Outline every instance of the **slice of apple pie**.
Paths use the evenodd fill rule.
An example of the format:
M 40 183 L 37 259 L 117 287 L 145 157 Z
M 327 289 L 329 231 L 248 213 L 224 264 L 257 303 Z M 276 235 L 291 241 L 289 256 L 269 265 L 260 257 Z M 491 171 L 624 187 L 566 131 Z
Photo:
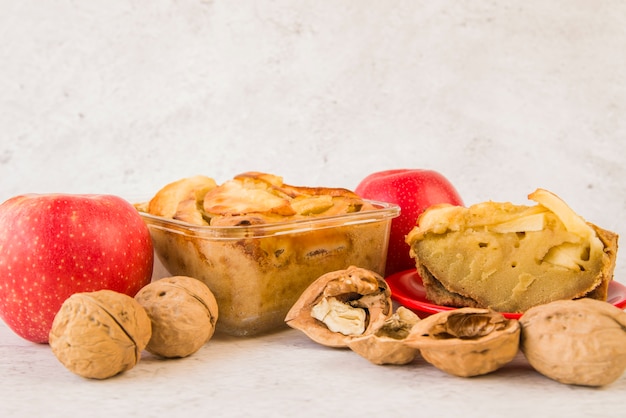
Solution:
M 514 205 L 510 203 L 485 202 L 468 207 L 437 205 L 426 210 L 419 218 L 416 226 L 406 237 L 429 300 L 437 304 L 449 306 L 490 308 L 502 312 L 523 312 L 533 306 L 561 299 L 572 299 L 584 297 L 606 300 L 609 283 L 613 278 L 617 249 L 618 236 L 584 220 L 556 195 L 544 189 L 539 189 L 529 195 L 529 199 L 539 203 L 534 206 Z

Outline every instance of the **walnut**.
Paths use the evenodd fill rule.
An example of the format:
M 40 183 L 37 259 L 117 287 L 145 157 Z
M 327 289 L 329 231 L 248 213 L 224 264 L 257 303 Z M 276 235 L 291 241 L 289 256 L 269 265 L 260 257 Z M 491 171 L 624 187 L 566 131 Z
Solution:
M 522 329 L 520 347 L 532 367 L 542 374 L 561 383 L 588 386 L 601 386 L 609 384 L 618 379 L 626 369 L 626 312 L 606 302 L 587 298 L 576 300 L 563 300 L 531 308 L 521 316 L 520 321 Z
M 218 305 L 212 292 L 204 283 L 194 278 L 183 276 L 174 276 L 155 281 L 142 288 L 134 298 L 145 308 L 152 323 L 152 336 L 146 348 L 148 352 L 165 358 L 186 357 L 196 352 L 213 336 L 218 316 Z
M 54 319 L 49 336 L 49 344 L 54 354 L 63 365 L 71 371 L 85 378 L 104 379 L 133 368 L 140 359 L 140 355 L 151 337 L 151 327 L 150 320 L 144 309 L 130 296 L 109 290 L 101 290 L 96 292 L 77 293 L 67 298 Z
M 347 347 L 350 340 L 354 338 L 374 331 L 380 328 L 392 313 L 392 305 L 389 286 L 380 275 L 372 271 L 350 265 L 347 269 L 330 272 L 321 276 L 308 286 L 287 314 L 285 321 L 288 325 L 303 332 L 315 342 L 332 347 Z
M 411 330 L 420 319 L 415 313 L 404 307 L 400 306 L 394 314 L 386 320 L 382 326 L 374 332 L 352 339 L 348 342 L 348 346 L 351 350 L 372 362 L 379 365 L 390 364 L 402 365 L 412 362 L 418 353 L 418 349 L 407 345 L 403 342 L 409 335 Z
M 415 325 L 406 340 L 406 344 L 419 349 L 422 356 L 426 361 L 438 368 L 450 374 L 465 377 L 481 375 L 492 372 L 513 360 L 519 349 L 520 326 L 517 320 L 505 318 L 502 314 L 487 309 L 475 308 L 462 308 L 453 310 L 436 313 L 422 320 Z

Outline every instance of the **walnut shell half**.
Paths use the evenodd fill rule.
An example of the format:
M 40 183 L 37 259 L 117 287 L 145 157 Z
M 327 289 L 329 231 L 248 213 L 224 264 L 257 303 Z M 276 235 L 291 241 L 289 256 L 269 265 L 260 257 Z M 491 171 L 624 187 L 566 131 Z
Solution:
M 321 276 L 310 285 L 305 290 L 287 314 L 285 321 L 289 326 L 303 332 L 314 341 L 320 344 L 332 347 L 347 347 L 350 340 L 356 337 L 378 330 L 391 315 L 393 309 L 390 290 L 384 279 L 375 272 L 362 268 L 351 266 L 346 269 L 330 272 Z
M 406 344 L 419 349 L 422 356 L 426 361 L 443 371 L 453 375 L 465 377 L 483 375 L 494 371 L 508 363 L 516 356 L 519 348 L 520 325 L 517 320 L 505 318 L 502 314 L 487 309 L 473 308 L 461 308 L 453 310 L 440 312 L 423 319 L 415 325 L 406 340 Z
M 101 290 L 96 292 L 77 293 L 67 298 L 54 319 L 49 336 L 49 344 L 54 354 L 63 365 L 71 371 L 83 377 L 97 379 L 105 379 L 134 367 L 140 359 L 140 355 L 151 337 L 151 326 L 150 319 L 141 305 L 128 295 L 108 290 Z
M 381 365 L 390 364 L 400 365 L 407 364 L 413 361 L 418 354 L 419 350 L 413 347 L 406 345 L 404 340 L 406 339 L 415 325 L 420 319 L 415 313 L 404 307 L 400 306 L 392 316 L 388 318 L 380 328 L 374 332 L 349 340 L 348 345 L 351 350 L 375 364 Z

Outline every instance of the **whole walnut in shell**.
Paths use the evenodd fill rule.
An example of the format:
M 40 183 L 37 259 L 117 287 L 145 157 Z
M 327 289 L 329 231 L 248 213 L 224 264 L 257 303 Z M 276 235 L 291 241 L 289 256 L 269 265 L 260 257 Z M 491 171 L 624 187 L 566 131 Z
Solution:
M 49 344 L 54 354 L 62 364 L 71 371 L 83 377 L 97 379 L 106 379 L 134 367 L 140 359 L 140 355 L 151 337 L 151 326 L 150 319 L 141 305 L 128 295 L 109 290 L 101 290 L 96 292 L 76 293 L 65 300 L 55 317 L 49 335 Z
M 145 309 L 152 323 L 152 336 L 146 348 L 148 352 L 165 358 L 184 357 L 188 356 L 198 351 L 213 336 L 218 316 L 218 305 L 212 292 L 204 283 L 194 278 L 185 276 L 174 276 L 155 281 L 145 286 L 136 294 L 135 298 Z
M 522 328 L 520 346 L 522 351 L 533 368 L 547 377 L 562 383 L 589 386 L 601 386 L 609 384 L 618 379 L 626 369 L 626 312 L 606 302 L 587 298 L 582 299 L 557 301 L 529 309 L 519 319 Z
M 517 320 L 505 318 L 502 314 L 488 309 L 476 308 L 462 308 L 454 310 L 439 312 L 420 321 L 413 327 L 410 334 L 406 339 L 407 344 L 418 349 L 425 360 L 439 369 L 456 376 L 468 377 L 486 374 L 494 371 L 513 360 L 519 349 L 520 326 Z

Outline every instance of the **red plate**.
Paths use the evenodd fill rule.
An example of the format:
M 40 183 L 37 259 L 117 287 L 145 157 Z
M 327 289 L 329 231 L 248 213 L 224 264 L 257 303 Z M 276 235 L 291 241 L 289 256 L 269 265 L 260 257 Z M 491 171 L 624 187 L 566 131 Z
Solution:
M 412 269 L 390 275 L 386 280 L 392 292 L 392 298 L 402 305 L 410 309 L 423 316 L 427 316 L 439 312 L 451 310 L 456 308 L 433 304 L 427 299 L 421 278 L 414 268 Z M 613 280 L 609 285 L 607 302 L 608 302 L 621 309 L 626 308 L 626 286 Z M 522 315 L 519 313 L 502 313 L 506 318 L 518 319 Z

